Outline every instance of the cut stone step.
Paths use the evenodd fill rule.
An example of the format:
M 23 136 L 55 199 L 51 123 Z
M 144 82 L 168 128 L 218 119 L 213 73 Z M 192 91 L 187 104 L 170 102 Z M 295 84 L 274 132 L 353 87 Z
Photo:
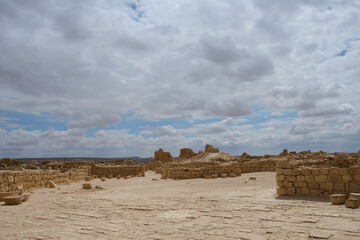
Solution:
M 359 207 L 359 203 L 357 198 L 348 198 L 347 200 L 346 198 L 345 206 L 348 208 L 352 208 L 354 209 Z
M 350 193 L 350 197 L 349 195 L 350 198 L 354 198 L 358 199 L 359 205 L 360 207 L 360 193 Z
M 333 194 L 329 196 L 330 200 L 331 200 L 332 204 L 337 205 L 344 204 L 346 199 L 346 195 L 344 194 Z

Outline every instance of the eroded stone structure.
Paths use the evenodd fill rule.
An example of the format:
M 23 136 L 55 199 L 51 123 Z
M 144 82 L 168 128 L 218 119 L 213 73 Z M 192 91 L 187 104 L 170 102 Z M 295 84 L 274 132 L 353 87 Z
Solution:
M 28 170 L 18 171 L 0 170 L 0 192 L 14 192 L 21 187 L 25 191 L 30 191 L 28 190 L 44 187 L 48 187 L 49 180 L 57 184 L 66 184 L 70 181 L 79 181 L 84 179 L 89 173 L 89 169 L 86 165 L 82 167 L 65 172 L 62 172 L 58 170 Z
M 99 165 L 95 164 L 91 166 L 91 173 L 93 176 L 104 177 L 112 178 L 115 177 L 128 177 L 145 176 L 145 168 L 143 165 L 133 166 L 123 166 L 117 165 L 119 166 L 113 165 Z
M 301 154 L 289 154 L 288 159 L 277 162 L 276 169 L 277 193 L 278 195 L 327 197 L 332 194 L 346 194 L 348 197 L 350 193 L 360 193 L 360 167 L 359 154 L 340 154 L 330 155 L 323 152 L 316 153 L 304 152 Z

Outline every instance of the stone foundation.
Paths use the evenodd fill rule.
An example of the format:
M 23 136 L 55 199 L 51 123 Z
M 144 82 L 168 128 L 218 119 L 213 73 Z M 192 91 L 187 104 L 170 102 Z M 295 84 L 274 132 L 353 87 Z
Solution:
M 162 169 L 161 178 L 166 179 L 164 178 L 182 179 L 205 178 L 210 178 L 215 176 L 218 177 L 222 177 L 220 176 L 226 174 L 229 176 L 241 176 L 241 168 L 239 163 L 227 164 L 225 165 L 205 163 L 190 163 L 188 164 L 178 164 L 174 166 L 170 166 Z
M 120 177 L 137 176 L 142 177 L 140 176 L 145 176 L 145 167 L 141 165 L 142 166 L 134 166 L 114 165 L 92 165 L 91 168 L 91 175 L 97 176 L 100 177 Z
M 327 197 L 332 194 L 342 193 L 348 195 L 351 193 L 360 193 L 360 166 L 351 166 L 342 168 L 336 167 L 313 167 L 303 166 L 296 163 L 292 163 L 289 161 L 279 161 L 276 166 L 277 195 L 304 196 Z
M 52 181 L 57 184 L 66 184 L 70 181 L 78 181 L 83 180 L 87 175 L 88 177 L 89 169 L 86 165 L 77 169 L 73 169 L 69 171 L 63 173 L 58 170 L 35 170 L 13 171 L 7 171 L 9 170 L 0 171 L 0 192 L 15 192 L 17 189 L 22 187 L 23 191 L 28 191 L 34 189 L 48 186 L 49 181 Z
M 241 161 L 239 162 L 242 174 L 243 173 L 260 172 L 273 171 L 271 172 L 275 171 L 276 165 L 276 160 L 272 159 L 265 159 L 263 160 L 257 160 Z

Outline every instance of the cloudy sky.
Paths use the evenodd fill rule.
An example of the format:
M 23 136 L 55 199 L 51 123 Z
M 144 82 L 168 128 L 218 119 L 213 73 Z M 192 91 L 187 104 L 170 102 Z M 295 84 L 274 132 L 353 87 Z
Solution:
M 176 156 L 182 147 L 191 147 L 195 151 L 201 150 L 209 143 L 231 154 L 278 154 L 285 148 L 298 151 L 305 150 L 335 152 L 354 152 L 360 149 L 360 2 L 353 0 L 314 1 L 262 0 L 116 0 L 0 0 L 0 157 L 42 157 L 95 156 L 111 157 L 132 156 L 149 157 L 160 147 Z

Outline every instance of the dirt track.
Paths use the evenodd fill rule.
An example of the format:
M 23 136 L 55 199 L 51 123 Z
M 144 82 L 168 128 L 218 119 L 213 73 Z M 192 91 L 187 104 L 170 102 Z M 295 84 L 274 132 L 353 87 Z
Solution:
M 189 239 L 308 239 L 312 236 L 333 239 L 360 239 L 360 209 L 348 209 L 343 206 L 331 205 L 329 201 L 316 198 L 299 198 L 293 197 L 277 198 L 275 194 L 275 173 L 248 173 L 236 178 L 177 180 L 161 180 L 159 175 L 147 171 L 146 177 L 126 179 L 107 179 L 104 183 L 97 179 L 91 181 L 92 186 L 101 185 L 104 189 L 82 190 L 82 181 L 70 185 L 60 186 L 56 189 L 40 189 L 31 194 L 29 201 L 17 206 L 0 205 L 0 239 Z M 256 181 L 246 179 L 251 177 L 257 177 Z

